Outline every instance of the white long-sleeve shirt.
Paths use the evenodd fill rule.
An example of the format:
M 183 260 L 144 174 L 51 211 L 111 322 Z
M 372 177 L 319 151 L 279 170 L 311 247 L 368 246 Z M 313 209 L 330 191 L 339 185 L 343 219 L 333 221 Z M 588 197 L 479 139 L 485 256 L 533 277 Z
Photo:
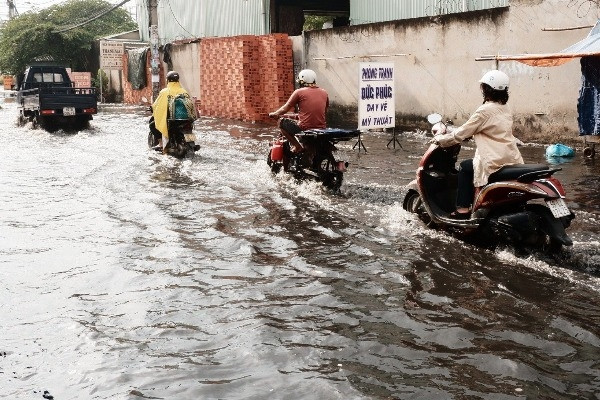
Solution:
M 517 146 L 517 140 L 512 133 L 513 118 L 508 106 L 488 101 L 480 106 L 470 118 L 461 126 L 449 133 L 434 137 L 442 147 L 448 147 L 472 137 L 476 144 L 476 151 L 473 159 L 474 173 L 474 187 L 484 186 L 488 181 L 489 176 L 505 165 L 522 164 L 523 159 Z

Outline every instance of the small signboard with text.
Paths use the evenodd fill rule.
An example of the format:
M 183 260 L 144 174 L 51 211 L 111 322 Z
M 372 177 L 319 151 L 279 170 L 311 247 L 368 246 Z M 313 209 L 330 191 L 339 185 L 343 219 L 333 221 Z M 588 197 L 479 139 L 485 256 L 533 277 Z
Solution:
M 70 72 L 69 74 L 70 78 L 73 83 L 75 88 L 88 88 L 92 86 L 91 79 L 91 73 L 89 72 Z
M 123 63 L 124 45 L 123 43 L 104 40 L 100 40 L 100 68 L 103 70 L 123 70 Z
M 394 63 L 359 63 L 359 91 L 358 130 L 364 130 L 390 128 L 395 127 L 395 116 Z

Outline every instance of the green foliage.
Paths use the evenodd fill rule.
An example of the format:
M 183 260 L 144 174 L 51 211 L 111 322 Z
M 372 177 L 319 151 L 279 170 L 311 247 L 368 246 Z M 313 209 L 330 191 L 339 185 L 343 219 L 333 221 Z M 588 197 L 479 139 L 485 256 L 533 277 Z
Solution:
M 305 22 L 303 28 L 303 30 L 307 31 L 314 30 L 321 30 L 324 23 L 332 20 L 332 16 L 320 16 L 308 15 L 306 16 L 305 17 Z
M 93 42 L 97 38 L 135 29 L 137 25 L 125 10 L 119 8 L 95 20 L 80 27 L 62 32 L 57 32 L 88 20 L 113 6 L 110 2 L 102 0 L 69 0 L 69 1 L 35 12 L 28 12 L 6 22 L 0 29 L 0 71 L 9 74 L 20 74 L 26 66 L 36 59 L 52 59 L 56 62 L 76 70 L 86 70 Z
M 108 91 L 108 86 L 109 80 L 107 74 L 101 69 L 99 69 L 97 73 L 96 77 L 92 78 L 92 85 L 97 88 L 100 92 L 100 85 L 102 85 L 102 92 L 105 93 Z

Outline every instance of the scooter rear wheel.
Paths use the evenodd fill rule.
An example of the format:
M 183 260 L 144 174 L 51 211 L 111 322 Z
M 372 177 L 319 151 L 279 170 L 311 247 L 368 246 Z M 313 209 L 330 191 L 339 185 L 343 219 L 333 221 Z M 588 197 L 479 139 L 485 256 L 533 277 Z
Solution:
M 565 217 L 559 219 L 555 219 L 550 211 L 547 207 L 539 205 L 529 205 L 528 210 L 538 215 L 539 219 L 537 231 L 537 239 L 536 244 L 543 252 L 552 254 L 559 253 L 563 248 L 564 244 L 568 245 L 572 242 L 563 229 L 570 224 L 570 220 Z
M 318 165 L 318 173 L 321 181 L 324 186 L 331 190 L 335 191 L 339 190 L 343 182 L 343 172 L 338 170 L 335 163 L 330 162 L 330 158 L 328 157 L 323 159 L 319 158 L 315 159 L 315 164 Z
M 323 181 L 323 185 L 329 189 L 335 191 L 339 190 L 343 182 L 343 173 L 340 171 L 335 171 L 333 172 L 328 172 L 324 174 Z

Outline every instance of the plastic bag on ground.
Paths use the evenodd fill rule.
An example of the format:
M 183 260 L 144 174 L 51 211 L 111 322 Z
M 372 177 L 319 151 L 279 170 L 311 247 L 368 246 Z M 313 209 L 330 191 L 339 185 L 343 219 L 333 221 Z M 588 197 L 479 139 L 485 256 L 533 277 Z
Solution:
M 575 155 L 575 151 L 569 146 L 562 144 L 559 143 L 548 146 L 546 149 L 546 157 L 550 158 L 553 157 L 572 157 Z

